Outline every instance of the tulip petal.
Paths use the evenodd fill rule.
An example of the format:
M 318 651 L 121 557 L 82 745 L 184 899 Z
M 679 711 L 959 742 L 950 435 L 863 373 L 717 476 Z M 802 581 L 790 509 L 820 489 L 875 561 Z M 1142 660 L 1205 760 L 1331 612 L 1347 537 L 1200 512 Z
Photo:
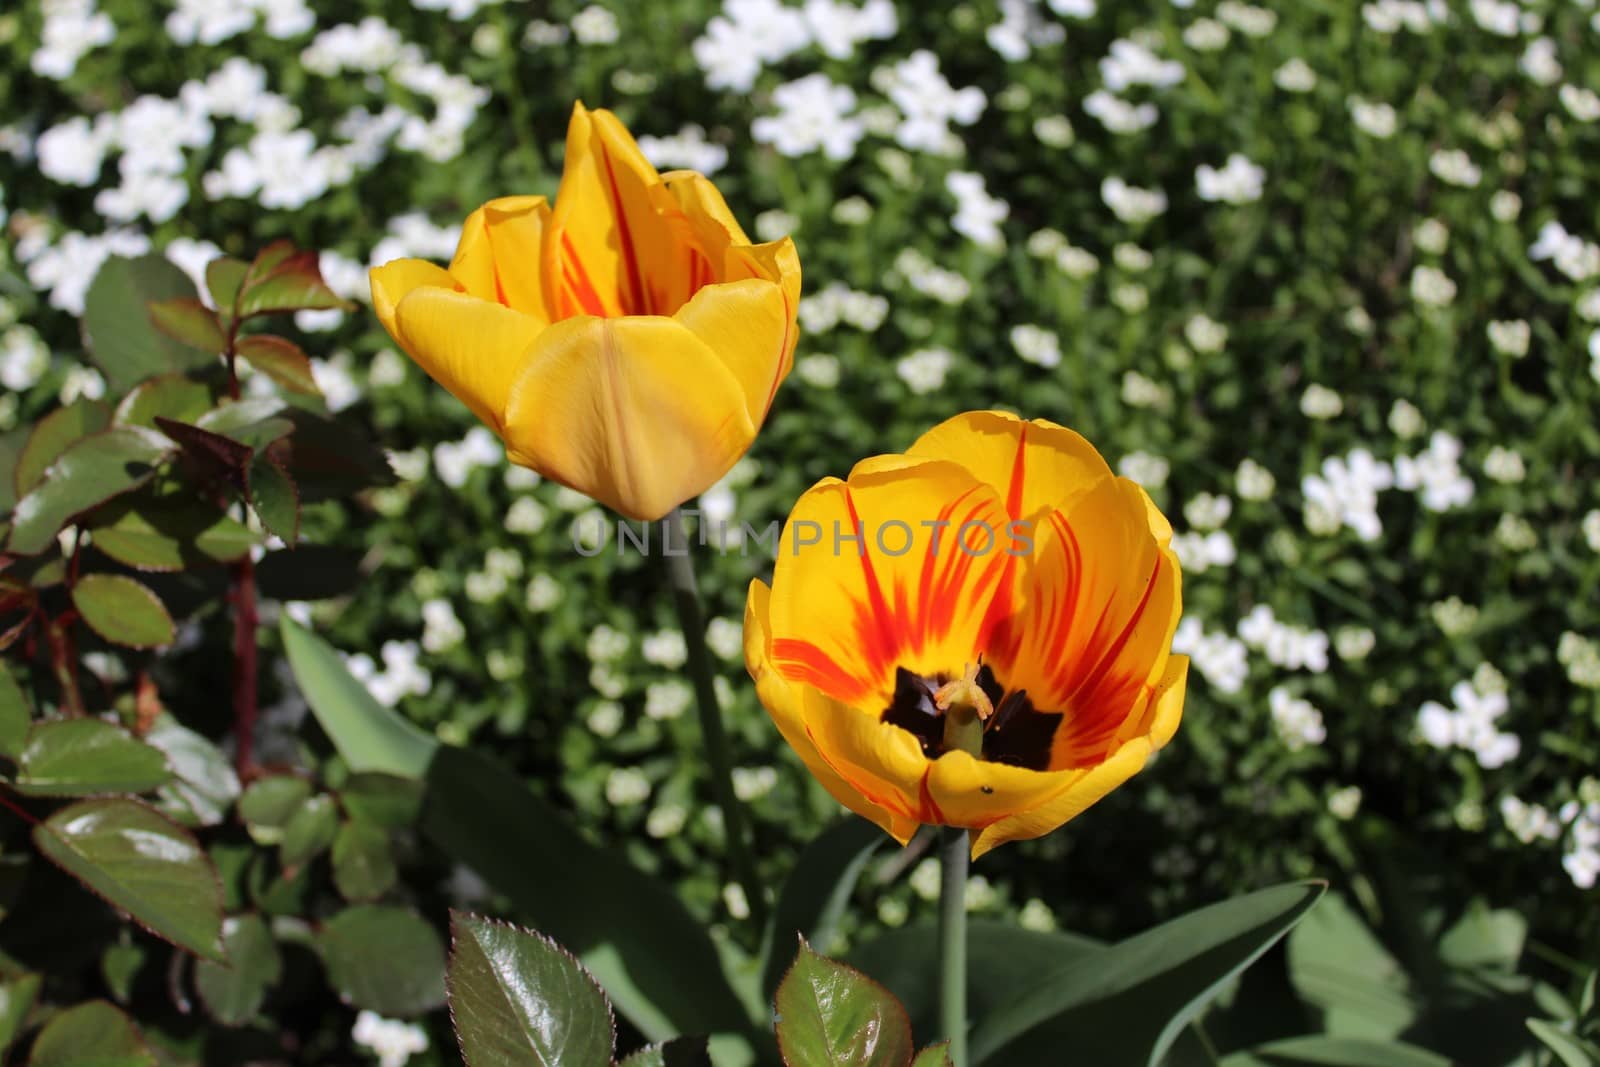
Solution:
M 1013 519 L 1027 519 L 1045 507 L 1062 508 L 1112 474 L 1107 464 L 1090 443 L 1074 431 L 1044 420 L 1025 421 L 1003 411 L 979 411 L 960 414 L 926 432 L 907 451 L 911 455 L 963 463 L 978 479 L 998 487 Z
M 369 275 L 374 311 L 386 331 L 398 340 L 395 310 L 400 301 L 413 290 L 424 287 L 440 288 L 450 291 L 461 291 L 462 285 L 445 270 L 430 262 L 417 259 L 396 259 L 370 270 Z
M 927 779 L 927 793 L 939 822 L 950 825 L 981 829 L 1017 812 L 1035 809 L 1047 803 L 1074 780 L 1072 771 L 1042 772 L 975 758 L 965 751 L 953 750 L 944 753 L 932 761 Z
M 1150 741 L 1137 737 L 1126 743 L 1105 761 L 1093 767 L 1052 773 L 1049 777 L 1058 778 L 1062 784 L 1060 790 L 1038 807 L 1010 814 L 988 825 L 974 839 L 971 858 L 977 858 L 997 846 L 1011 841 L 1035 838 L 1050 832 L 1080 814 L 1142 769 L 1151 751 Z
M 551 221 L 551 239 L 546 242 L 544 268 L 551 280 L 558 317 L 586 314 L 604 316 L 669 314 L 677 309 L 667 290 L 681 274 L 679 237 L 658 211 L 660 177 L 617 118 L 606 110 L 589 111 L 578 103 L 569 124 L 563 173 Z
M 767 618 L 769 613 L 770 589 L 761 581 L 752 581 L 748 594 L 744 630 L 746 663 L 762 703 L 767 709 L 779 731 L 813 776 L 833 797 L 850 810 L 874 822 L 904 845 L 919 826 L 916 821 L 874 804 L 857 788 L 842 777 L 822 758 L 806 727 L 807 688 L 791 684 L 770 666 Z
M 1173 655 L 1168 660 L 1143 712 L 1129 717 L 1118 739 L 1119 745 L 1136 736 L 1146 736 L 1155 751 L 1163 748 L 1175 734 L 1181 720 L 1189 665 L 1189 656 Z
M 886 708 L 897 666 L 922 674 L 959 673 L 979 652 L 981 623 L 1009 559 L 1008 520 L 997 494 L 953 462 L 922 461 L 909 465 L 859 464 L 847 483 L 828 478 L 805 493 L 797 503 L 782 534 L 775 568 L 772 619 L 775 664 L 792 680 L 803 681 L 848 704 L 881 701 Z
M 760 425 L 789 366 L 786 360 L 789 320 L 781 288 L 760 278 L 704 287 L 673 317 L 717 354 L 740 383 L 746 398 L 746 408 L 753 423 Z
M 934 809 L 930 806 L 923 785 L 931 765 L 913 734 L 882 720 L 872 711 L 840 702 L 806 685 L 794 686 L 808 694 L 803 714 L 807 733 L 826 764 L 872 807 L 885 810 L 893 817 L 889 832 L 903 843 L 918 824 L 938 822 Z
M 490 200 L 466 219 L 450 271 L 466 291 L 481 299 L 505 305 L 547 322 L 552 319 L 541 263 L 545 233 L 551 212 L 544 196 L 515 196 Z
M 511 393 L 506 412 L 506 442 L 514 460 L 590 496 L 632 519 L 654 520 L 715 484 L 748 448 L 755 435 L 740 383 L 704 342 L 672 319 L 656 316 L 605 318 L 581 316 L 550 325 L 541 335 Z
M 475 416 L 503 436 L 507 397 L 526 364 L 530 347 L 545 327 L 541 321 L 517 311 L 460 292 L 424 286 L 413 290 L 396 305 L 394 334 L 405 349 L 424 370 L 471 409 Z

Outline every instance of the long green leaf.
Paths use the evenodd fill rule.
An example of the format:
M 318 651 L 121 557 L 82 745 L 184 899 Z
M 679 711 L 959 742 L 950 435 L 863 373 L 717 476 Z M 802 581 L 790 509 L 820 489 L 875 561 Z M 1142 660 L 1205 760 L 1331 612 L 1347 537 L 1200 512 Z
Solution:
M 1405 1043 L 1319 1035 L 1277 1041 L 1226 1057 L 1220 1067 L 1453 1067 L 1450 1060 L 1435 1053 Z
M 822 953 L 830 952 L 834 933 L 860 875 L 876 850 L 888 839 L 879 827 L 859 817 L 845 816 L 824 831 L 803 850 L 782 889 L 764 940 L 763 953 L 762 998 L 770 999 L 790 964 L 788 957 L 796 935 L 802 935 Z
M 316 718 L 352 771 L 385 773 L 408 779 L 422 779 L 439 743 L 377 702 L 363 684 L 352 676 L 338 655 L 328 644 L 284 615 L 281 624 L 282 640 L 295 677 Z
M 1225 984 L 1261 956 L 1302 918 L 1325 892 L 1324 883 L 1298 883 L 1269 888 L 1203 908 L 1128 939 L 1050 973 L 1035 975 L 1031 990 L 979 1020 L 972 1039 L 974 1061 L 1020 1066 L 1058 1062 L 1060 1043 L 1071 1038 L 1077 1055 L 1095 1062 L 1158 1065 L 1185 1028 Z

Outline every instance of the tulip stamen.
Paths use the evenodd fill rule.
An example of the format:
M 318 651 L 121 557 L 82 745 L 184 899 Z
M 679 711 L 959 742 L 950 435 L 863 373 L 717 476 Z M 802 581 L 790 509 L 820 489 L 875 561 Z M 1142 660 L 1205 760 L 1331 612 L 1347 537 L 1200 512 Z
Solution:
M 947 714 L 954 708 L 966 707 L 975 713 L 980 722 L 986 722 L 994 713 L 994 706 L 989 696 L 979 683 L 979 674 L 982 665 L 981 661 L 967 664 L 961 677 L 950 681 L 939 687 L 934 694 L 935 705 Z

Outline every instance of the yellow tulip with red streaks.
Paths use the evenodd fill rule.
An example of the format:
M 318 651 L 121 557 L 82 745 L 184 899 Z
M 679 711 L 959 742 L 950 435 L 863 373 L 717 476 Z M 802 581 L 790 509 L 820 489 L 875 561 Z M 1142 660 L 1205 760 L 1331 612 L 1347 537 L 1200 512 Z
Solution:
M 975 857 L 1007 841 L 1041 836 L 1070 820 L 1142 769 L 1150 755 L 1171 740 L 1181 716 L 1189 660 L 1169 652 L 1181 609 L 1181 574 L 1168 523 L 1139 485 L 1114 475 L 1087 440 L 1060 425 L 996 412 L 973 412 L 955 417 L 926 433 L 906 453 L 863 460 L 843 479 L 825 478 L 799 498 L 782 533 L 772 584 L 752 583 L 746 608 L 745 653 L 761 699 L 783 735 L 831 795 L 905 843 L 922 823 L 969 828 Z
M 563 174 L 553 207 L 542 195 L 494 199 L 469 215 L 448 270 L 415 258 L 391 261 L 370 272 L 375 312 L 402 349 L 503 439 L 510 460 L 584 493 L 634 519 L 657 519 L 718 481 L 751 445 L 793 363 L 801 266 L 790 239 L 752 244 L 711 181 L 687 170 L 659 175 L 614 114 L 577 105 L 569 125 Z

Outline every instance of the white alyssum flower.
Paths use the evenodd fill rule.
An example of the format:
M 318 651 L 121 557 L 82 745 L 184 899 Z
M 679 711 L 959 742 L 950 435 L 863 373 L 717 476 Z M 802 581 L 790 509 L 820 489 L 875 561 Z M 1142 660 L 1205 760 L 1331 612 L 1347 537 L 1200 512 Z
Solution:
M 1566 670 L 1569 680 L 1581 688 L 1600 689 L 1600 642 L 1588 639 L 1572 631 L 1567 631 L 1562 634 L 1557 647 L 1557 659 Z
M 424 649 L 435 654 L 448 650 L 461 642 L 466 636 L 465 628 L 449 601 L 441 597 L 425 601 L 421 609 L 424 626 L 421 642 Z
M 1010 340 L 1019 357 L 1025 361 L 1046 368 L 1056 367 L 1061 361 L 1060 338 L 1052 331 L 1033 324 L 1019 324 L 1010 330 Z
M 0 335 L 0 385 L 15 393 L 22 393 L 34 386 L 49 368 L 51 359 L 49 348 L 31 326 L 16 324 Z
M 1520 195 L 1508 190 L 1499 190 L 1490 197 L 1490 213 L 1495 220 L 1504 223 L 1515 221 L 1519 217 L 1522 206 Z
M 491 431 L 482 426 L 474 426 L 460 442 L 446 442 L 435 446 L 433 453 L 433 466 L 440 479 L 451 488 L 459 488 L 464 485 L 474 469 L 498 465 L 504 458 L 503 447 Z
M 1553 85 L 1560 81 L 1563 75 L 1563 68 L 1557 57 L 1556 41 L 1548 37 L 1539 37 L 1529 42 L 1519 61 L 1519 69 L 1537 84 L 1545 86 Z
M 43 15 L 40 45 L 29 58 L 30 69 L 39 76 L 59 81 L 71 76 L 83 56 L 97 48 L 111 43 L 116 38 L 117 28 L 108 15 L 98 10 L 93 0 L 44 0 L 38 5 Z
M 82 187 L 93 186 L 99 179 L 104 159 L 116 139 L 115 117 L 104 113 L 92 120 L 82 115 L 75 115 L 51 127 L 40 135 L 34 146 L 37 165 L 40 172 L 55 182 Z
M 679 718 L 692 705 L 694 698 L 693 688 L 680 679 L 670 679 L 651 683 L 646 688 L 645 715 L 653 720 L 662 721 Z
M 818 49 L 832 59 L 848 59 L 854 54 L 858 45 L 866 41 L 891 39 L 899 29 L 897 10 L 892 0 L 868 0 L 857 7 L 839 0 L 805 0 L 803 11 L 807 26 Z
M 1196 181 L 1198 193 L 1202 200 L 1238 205 L 1258 201 L 1263 194 L 1264 170 L 1238 152 L 1229 155 L 1223 168 L 1217 169 L 1203 163 L 1196 169 Z
M 1329 636 L 1323 631 L 1305 628 L 1278 620 L 1269 605 L 1258 603 L 1237 627 L 1238 636 L 1248 647 L 1261 651 L 1271 664 L 1290 670 L 1305 670 L 1315 674 L 1325 673 L 1328 669 Z
M 619 39 L 620 30 L 616 16 L 611 10 L 598 4 L 590 4 L 576 13 L 570 21 L 573 38 L 580 44 L 587 45 L 613 44 Z
M 425 1029 L 418 1024 L 384 1018 L 369 1010 L 364 1010 L 359 1013 L 351 1035 L 353 1042 L 370 1050 L 378 1059 L 380 1067 L 403 1067 L 412 1056 L 426 1051 L 430 1045 Z
M 1223 526 L 1232 514 L 1232 500 L 1226 496 L 1202 492 L 1190 499 L 1184 506 L 1184 516 L 1191 526 L 1200 530 L 1215 530 Z
M 711 88 L 732 90 L 741 93 L 749 92 L 763 67 L 780 62 L 812 43 L 811 32 L 803 12 L 775 0 L 725 0 L 722 12 L 709 20 L 704 34 L 692 43 L 691 52 Z
M 683 632 L 676 630 L 661 630 L 646 636 L 641 643 L 641 654 L 646 661 L 655 665 L 670 669 L 681 667 L 687 661 L 687 646 Z
M 945 348 L 925 348 L 913 352 L 897 361 L 896 373 L 914 393 L 923 394 L 934 392 L 943 387 L 947 373 L 954 362 L 954 355 Z
M 1033 132 L 1042 144 L 1051 148 L 1067 148 L 1075 142 L 1075 132 L 1071 122 L 1066 116 L 1057 113 L 1039 116 L 1033 122 Z
M 1377 493 L 1397 484 L 1393 466 L 1376 460 L 1367 449 L 1357 448 L 1344 457 L 1327 457 L 1321 466 L 1319 474 L 1304 476 L 1301 487 L 1305 502 L 1304 521 L 1309 531 L 1329 536 L 1345 526 L 1350 529 L 1363 541 L 1374 542 L 1382 535 L 1382 525 L 1377 513 Z
M 1276 479 L 1270 471 L 1253 459 L 1247 458 L 1241 461 L 1235 472 L 1235 489 L 1241 499 L 1255 501 L 1269 500 L 1276 490 Z
M 1464 505 L 1472 499 L 1475 489 L 1473 482 L 1460 470 L 1459 461 L 1462 449 L 1460 440 L 1445 431 L 1436 431 L 1431 435 L 1427 450 L 1414 456 L 1400 456 L 1394 462 L 1394 484 L 1398 488 L 1419 493 L 1424 508 L 1441 513 Z
M 802 296 L 798 311 L 801 323 L 808 334 L 821 334 L 844 324 L 866 332 L 872 332 L 882 325 L 889 311 L 888 299 L 880 295 L 850 289 L 841 282 L 833 281 L 818 291 Z
M 1166 194 L 1160 190 L 1139 188 L 1128 184 L 1123 178 L 1111 175 L 1102 181 L 1101 198 L 1119 220 L 1136 225 L 1142 224 L 1164 213 L 1168 205 Z
M 1387 423 L 1390 429 L 1398 438 L 1409 439 L 1420 435 L 1425 428 L 1425 422 L 1421 413 L 1413 404 L 1402 398 L 1394 402 L 1387 418 Z
M 950 128 L 952 123 L 965 126 L 975 123 L 985 107 L 986 99 L 982 90 L 975 87 L 953 88 L 940 70 L 938 58 L 932 51 L 921 49 L 892 66 L 879 68 L 872 73 L 872 84 L 899 109 L 901 119 L 894 132 L 895 139 L 904 149 L 950 155 L 953 148 L 959 149 L 959 141 Z
M 916 292 L 926 295 L 943 304 L 956 305 L 965 301 L 971 294 L 971 282 L 959 272 L 941 267 L 915 248 L 908 247 L 900 252 L 894 260 L 894 273 L 905 280 Z
M 1278 15 L 1272 10 L 1244 3 L 1239 0 L 1221 0 L 1216 9 L 1218 18 L 1238 32 L 1252 38 L 1265 38 L 1273 33 L 1277 25 Z
M 1334 649 L 1341 659 L 1350 662 L 1360 661 L 1368 656 L 1376 646 L 1376 635 L 1370 628 L 1356 626 L 1344 626 L 1335 631 L 1333 637 Z
M 1360 809 L 1363 798 L 1362 791 L 1359 786 L 1350 785 L 1336 790 L 1328 796 L 1327 807 L 1330 813 L 1342 821 L 1348 821 L 1354 818 Z
M 1294 57 L 1284 63 L 1274 71 L 1273 78 L 1275 85 L 1286 92 L 1307 93 L 1314 89 L 1318 80 L 1315 72 L 1301 57 Z
M 956 171 L 946 175 L 945 188 L 957 200 L 958 209 L 952 220 L 952 228 L 981 247 L 993 251 L 1003 249 L 1005 242 L 1001 225 L 1010 213 L 1009 204 L 988 194 L 983 176 L 975 173 Z
M 1514 484 L 1522 482 L 1526 476 L 1526 470 L 1523 458 L 1517 451 L 1497 445 L 1492 447 L 1483 462 L 1484 473 L 1492 480 L 1504 484 Z
M 1428 218 L 1420 221 L 1413 227 L 1412 238 L 1419 250 L 1430 255 L 1442 255 L 1447 249 L 1450 237 L 1449 227 L 1437 218 Z
M 1163 89 L 1177 85 L 1187 75 L 1183 64 L 1175 60 L 1163 60 L 1143 44 L 1129 39 L 1119 39 L 1112 42 L 1108 55 L 1100 60 L 1099 67 L 1104 86 L 1113 93 L 1121 93 L 1134 86 L 1147 86 Z
M 1038 0 L 999 0 L 1000 21 L 989 26 L 985 32 L 985 39 L 997 54 L 1009 62 L 1018 62 L 1029 57 L 1035 49 L 1051 47 L 1065 39 L 1065 29 L 1059 23 L 1044 17 L 1037 7 Z
M 1470 750 L 1484 769 L 1495 769 L 1516 758 L 1521 749 L 1520 739 L 1514 734 L 1499 731 L 1497 723 L 1509 710 L 1509 699 L 1503 691 L 1483 692 L 1470 681 L 1462 681 L 1451 688 L 1452 707 L 1447 707 L 1433 701 L 1425 702 L 1418 712 L 1417 729 L 1424 742 L 1435 748 L 1460 748 Z
M 814 73 L 776 87 L 771 98 L 780 111 L 776 116 L 760 116 L 752 123 L 752 135 L 758 143 L 771 144 L 783 155 L 795 157 L 821 150 L 830 160 L 849 159 L 866 131 L 860 119 L 852 116 L 857 102 L 855 93 L 848 87 L 834 83 L 825 73 Z
M 1600 509 L 1591 509 L 1583 518 L 1581 526 L 1585 541 L 1591 551 L 1600 553 Z
M 1183 30 L 1182 39 L 1188 47 L 1200 52 L 1218 51 L 1226 47 L 1231 37 L 1228 27 L 1221 22 L 1211 18 L 1200 18 Z
M 1394 135 L 1398 127 L 1398 116 L 1393 107 L 1381 101 L 1370 101 L 1360 97 L 1351 96 L 1347 102 L 1352 120 L 1358 129 L 1369 136 L 1379 139 L 1386 139 Z
M 1446 307 L 1453 302 L 1457 292 L 1457 284 L 1442 271 L 1430 265 L 1419 265 L 1413 271 L 1410 284 L 1412 298 L 1425 307 L 1436 308 Z
M 710 176 L 721 170 L 728 161 L 728 150 L 725 146 L 708 141 L 704 128 L 696 124 L 686 124 L 674 135 L 663 137 L 643 135 L 636 139 L 640 150 L 651 163 L 661 169 L 686 169 Z
M 751 767 L 736 767 L 732 769 L 731 776 L 734 793 L 740 801 L 749 802 L 759 799 L 772 791 L 778 783 L 778 774 L 776 768 L 766 765 Z
M 1559 221 L 1552 220 L 1543 225 L 1528 252 L 1529 258 L 1536 262 L 1548 260 L 1562 273 L 1575 282 L 1583 283 L 1600 274 L 1600 246 L 1569 233 Z
M 1430 171 L 1443 182 L 1463 188 L 1474 188 L 1482 181 L 1482 171 L 1465 151 L 1460 149 L 1439 149 L 1432 154 L 1429 161 Z
M 1083 100 L 1084 111 L 1098 121 L 1110 132 L 1118 134 L 1133 134 L 1149 128 L 1157 122 L 1160 114 L 1155 105 L 1147 101 L 1136 104 L 1129 102 L 1105 89 L 1097 89 Z
M 1499 810 L 1508 830 L 1523 844 L 1530 844 L 1538 840 L 1555 841 L 1561 836 L 1561 824 L 1549 810 L 1538 804 L 1529 804 L 1512 794 L 1505 794 L 1500 799 Z
M 1124 455 L 1118 464 L 1118 473 L 1148 489 L 1156 489 L 1165 485 L 1170 472 L 1170 464 L 1165 458 L 1143 451 L 1135 451 Z
M 1469 7 L 1473 18 L 1482 29 L 1499 36 L 1514 37 L 1521 34 L 1523 11 L 1513 0 L 1471 0 Z
M 1227 531 L 1215 530 L 1210 532 L 1193 531 L 1174 534 L 1171 544 L 1185 573 L 1204 573 L 1208 569 L 1230 567 L 1237 559 L 1236 546 Z
M 1293 695 L 1284 687 L 1278 686 L 1269 691 L 1269 707 L 1275 730 L 1287 749 L 1297 751 L 1322 744 L 1326 737 L 1326 730 L 1321 712 L 1307 700 Z
M 1531 336 L 1531 325 L 1525 320 L 1490 321 L 1487 328 L 1487 335 L 1492 347 L 1500 354 L 1516 358 L 1526 356 L 1530 348 Z
M 1600 120 L 1600 94 L 1589 88 L 1565 83 L 1558 92 L 1560 101 L 1569 114 L 1578 122 L 1591 123 Z
M 1236 694 L 1242 689 L 1249 672 L 1248 647 L 1225 631 L 1207 631 L 1201 620 L 1191 615 L 1182 619 L 1174 635 L 1172 650 L 1175 654 L 1188 655 L 1194 668 L 1205 680 L 1207 684 L 1222 694 Z
M 620 767 L 612 770 L 607 777 L 604 787 L 604 794 L 608 803 L 616 807 L 633 807 L 643 804 L 650 796 L 652 789 L 651 782 L 642 770 L 632 767 Z
M 1300 402 L 1301 412 L 1309 418 L 1323 421 L 1335 418 L 1342 414 L 1344 409 L 1343 400 L 1339 393 L 1319 383 L 1310 383 L 1302 394 Z
M 795 372 L 806 384 L 819 388 L 829 389 L 837 387 L 840 381 L 840 363 L 834 355 L 813 353 L 799 358 L 795 361 Z

